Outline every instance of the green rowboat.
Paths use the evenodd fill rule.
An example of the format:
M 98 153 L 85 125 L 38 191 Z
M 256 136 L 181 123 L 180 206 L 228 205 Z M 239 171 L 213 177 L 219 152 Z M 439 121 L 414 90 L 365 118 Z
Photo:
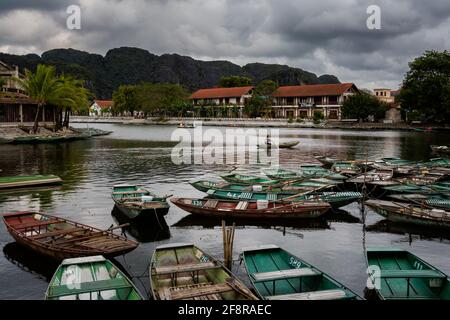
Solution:
M 241 281 L 218 261 L 193 244 L 180 243 L 174 244 L 164 245 L 157 247 L 153 255 L 150 268 L 151 286 L 152 297 L 156 300 L 257 300 L 257 298 Z
M 359 296 L 323 272 L 299 258 L 284 250 L 274 245 L 268 245 L 243 249 L 242 258 L 245 264 L 247 272 L 254 288 L 262 299 L 269 300 L 351 300 L 359 299 Z
M 167 214 L 170 207 L 167 201 L 168 196 L 161 197 L 154 194 L 148 190 L 140 186 L 132 185 L 118 185 L 113 187 L 112 198 L 119 210 L 129 218 L 133 219 L 138 217 L 145 218 L 145 216 L 152 216 L 156 215 L 163 216 Z
M 370 271 L 371 269 L 370 279 L 379 297 L 384 300 L 423 300 L 427 299 L 440 300 L 450 300 L 450 285 L 448 277 L 441 271 L 409 252 L 401 249 L 369 248 L 366 253 L 367 261 Z
M 347 178 L 339 173 L 335 173 L 327 169 L 317 166 L 307 166 L 301 167 L 298 171 L 288 170 L 279 168 L 275 169 L 270 169 L 264 170 L 264 174 L 270 178 L 276 180 L 302 180 L 314 178 L 326 178 L 332 180 L 343 180 Z
M 287 198 L 302 194 L 303 192 L 282 192 L 278 193 L 268 192 L 252 192 L 254 191 L 246 192 L 217 190 L 211 189 L 207 191 L 207 193 L 209 198 L 226 199 L 236 200 L 255 201 L 259 200 L 278 201 Z
M 94 256 L 90 257 L 85 257 L 69 259 L 65 259 L 56 271 L 50 283 L 45 296 L 46 300 L 143 300 L 143 298 L 134 285 L 131 280 L 110 261 L 101 256 Z
M 32 176 L 24 176 L 4 177 L 0 177 L 0 190 L 8 189 L 19 188 L 34 186 L 41 186 L 48 185 L 61 184 L 63 180 L 59 177 L 54 175 L 36 175 Z
M 359 200 L 362 199 L 362 194 L 358 192 L 315 192 L 317 193 L 312 193 L 293 198 L 290 200 L 294 202 L 299 201 L 315 201 L 326 202 L 330 204 L 333 209 L 337 209 Z
M 277 180 L 273 180 L 256 176 L 247 175 L 235 174 L 228 174 L 230 175 L 225 175 L 220 177 L 226 181 L 233 183 L 247 185 L 271 185 L 278 184 L 281 182 Z
M 420 206 L 407 203 L 379 200 L 366 200 L 365 205 L 372 209 L 377 213 L 389 220 L 395 222 L 407 223 L 437 228 L 450 228 L 450 211 Z
M 450 196 L 436 196 L 434 195 L 430 196 L 421 194 L 395 194 L 389 196 L 390 198 L 401 201 L 409 202 L 417 204 L 421 206 L 426 206 L 435 208 L 439 208 L 446 209 L 450 210 Z

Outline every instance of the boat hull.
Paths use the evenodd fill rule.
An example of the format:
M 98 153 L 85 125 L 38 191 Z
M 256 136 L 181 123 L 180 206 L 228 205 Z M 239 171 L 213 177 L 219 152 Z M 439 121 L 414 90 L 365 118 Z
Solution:
M 259 219 L 310 219 L 317 218 L 323 215 L 332 207 L 327 203 L 320 203 L 309 206 L 293 205 L 285 205 L 278 208 L 260 209 L 250 209 L 242 210 L 230 208 L 231 209 L 214 209 L 195 206 L 187 204 L 182 201 L 184 199 L 179 199 L 175 198 L 170 200 L 180 208 L 194 215 L 202 216 L 206 217 L 227 218 Z
M 170 208 L 168 204 L 166 207 L 151 209 L 143 209 L 130 207 L 126 205 L 120 204 L 116 202 L 117 203 L 115 203 L 117 207 L 127 218 L 132 219 L 136 219 L 138 218 L 143 219 L 147 217 L 162 216 L 166 216 Z

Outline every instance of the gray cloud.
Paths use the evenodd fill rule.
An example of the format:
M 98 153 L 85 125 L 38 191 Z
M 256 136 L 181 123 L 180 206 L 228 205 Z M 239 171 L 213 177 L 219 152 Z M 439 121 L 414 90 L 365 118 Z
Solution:
M 0 2 L 0 51 L 14 53 L 42 52 L 57 47 L 71 47 L 103 54 L 110 48 L 121 46 L 138 46 L 156 54 L 169 53 L 178 53 L 209 60 L 218 59 L 227 59 L 239 64 L 258 61 L 262 62 L 287 64 L 320 74 L 327 73 L 335 74 L 343 81 L 352 81 L 363 87 L 395 87 L 399 85 L 410 60 L 430 49 L 442 50 L 450 48 L 450 3 L 446 0 L 435 0 L 428 2 L 417 0 L 322 0 L 227 0 L 62 0 L 18 0 Z M 82 11 L 82 30 L 70 31 L 65 28 L 66 9 L 69 4 L 80 4 Z M 382 30 L 370 30 L 366 28 L 367 7 L 373 4 L 379 5 L 381 9 Z

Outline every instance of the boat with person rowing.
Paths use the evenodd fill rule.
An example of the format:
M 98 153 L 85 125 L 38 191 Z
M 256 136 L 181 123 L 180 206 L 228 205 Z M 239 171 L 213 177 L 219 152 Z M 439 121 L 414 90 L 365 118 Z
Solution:
M 132 282 L 123 272 L 110 261 L 101 256 L 93 256 L 68 259 L 63 260 L 51 280 L 45 295 L 45 300 L 142 300 L 144 299 Z
M 155 250 L 152 258 L 149 272 L 150 278 L 151 294 L 155 300 L 257 300 L 258 298 L 229 270 L 217 260 L 193 244 L 185 243 L 176 243 L 166 245 L 158 246 Z
M 405 203 L 381 200 L 372 200 L 366 200 L 365 205 L 373 210 L 380 215 L 391 221 L 396 222 L 415 224 L 429 227 L 442 228 L 450 228 L 450 211 L 428 207 L 420 206 L 416 204 Z
M 0 177 L 0 190 L 29 187 L 32 186 L 36 187 L 40 186 L 62 184 L 62 179 L 55 175 L 35 175 L 33 176 L 22 176 L 4 177 Z
M 369 275 L 369 281 L 371 281 L 379 298 L 383 300 L 423 300 L 427 299 L 436 300 L 450 300 L 450 284 L 448 276 L 435 267 L 409 252 L 405 250 L 393 248 L 368 248 L 366 252 L 367 263 L 370 269 L 375 270 L 375 273 Z
M 161 197 L 154 194 L 142 186 L 132 185 L 117 185 L 113 187 L 112 198 L 119 210 L 129 218 L 132 219 L 139 217 L 143 218 L 146 216 L 155 216 L 153 215 L 163 216 L 167 214 L 170 207 L 167 201 L 168 196 Z
M 125 254 L 135 249 L 138 245 L 138 243 L 115 234 L 112 231 L 123 226 L 103 230 L 66 219 L 37 212 L 17 212 L 13 213 L 8 213 L 3 215 L 3 220 L 9 233 L 18 243 L 39 253 L 53 258 L 59 260 L 76 257 L 100 255 L 111 257 Z
M 248 219 L 252 218 L 259 219 L 308 219 L 320 217 L 332 207 L 327 202 L 311 201 L 284 202 L 266 201 L 261 201 L 254 202 L 234 200 L 206 199 L 180 198 L 170 198 L 171 202 L 180 208 L 192 214 L 208 217 L 233 218 L 239 218 Z
M 361 299 L 358 295 L 325 273 L 310 264 L 275 245 L 262 245 L 254 247 L 243 248 L 241 258 L 244 262 L 248 274 L 254 288 L 260 297 L 265 300 L 352 300 Z

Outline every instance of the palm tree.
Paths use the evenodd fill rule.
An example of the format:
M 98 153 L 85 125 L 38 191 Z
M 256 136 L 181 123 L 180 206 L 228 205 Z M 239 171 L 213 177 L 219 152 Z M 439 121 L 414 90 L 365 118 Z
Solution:
M 37 102 L 37 108 L 33 128 L 33 133 L 37 133 L 39 122 L 39 115 L 43 106 L 48 104 L 53 105 L 57 105 L 60 95 L 61 88 L 59 80 L 56 76 L 56 72 L 54 66 L 38 65 L 35 73 L 28 70 L 26 70 L 24 79 L 15 79 L 27 94 L 29 96 Z

